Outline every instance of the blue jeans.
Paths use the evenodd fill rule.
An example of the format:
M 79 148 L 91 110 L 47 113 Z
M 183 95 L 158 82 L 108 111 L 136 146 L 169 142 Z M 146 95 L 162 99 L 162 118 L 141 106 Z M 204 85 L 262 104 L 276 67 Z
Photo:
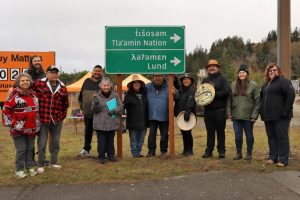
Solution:
M 113 130 L 109 131 L 97 131 L 97 136 L 98 148 L 97 146 L 98 152 L 98 158 L 101 159 L 105 159 L 106 155 L 104 154 L 107 154 L 107 156 L 109 159 L 113 159 L 115 156 L 114 139 L 115 135 L 115 131 Z
M 284 164 L 287 165 L 288 163 L 290 149 L 289 148 L 289 141 L 288 130 L 290 122 L 290 121 L 291 120 L 287 119 L 285 120 L 265 121 L 265 125 L 266 131 L 268 137 L 269 151 L 269 159 L 273 160 L 275 162 L 279 162 Z
M 93 133 L 93 118 L 89 118 L 86 116 L 84 116 L 85 131 L 84 138 L 84 145 L 83 149 L 89 152 L 91 148 L 91 145 Z
M 129 133 L 130 141 L 131 152 L 133 156 L 137 156 L 140 155 L 144 141 L 145 136 L 146 132 L 147 129 L 129 129 Z
M 253 123 L 249 120 L 233 120 L 233 126 L 235 134 L 235 140 L 237 153 L 242 151 L 243 141 L 243 130 L 245 133 L 246 137 L 247 149 L 247 153 L 252 153 L 254 141 L 253 132 Z
M 161 153 L 167 153 L 168 149 L 168 133 L 169 123 L 168 121 L 164 121 L 150 120 L 149 123 L 149 130 L 148 143 L 148 147 L 149 153 L 154 154 L 155 154 L 156 150 L 156 141 L 157 131 L 158 127 L 160 131 L 160 137 L 161 135 L 160 142 L 160 149 Z

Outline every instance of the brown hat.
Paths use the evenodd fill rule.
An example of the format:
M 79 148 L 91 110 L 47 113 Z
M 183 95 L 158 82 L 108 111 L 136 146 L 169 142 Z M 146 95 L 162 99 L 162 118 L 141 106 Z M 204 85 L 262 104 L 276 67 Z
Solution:
M 132 80 L 127 84 L 127 88 L 130 89 L 132 86 L 133 82 L 138 81 L 142 84 L 140 85 L 144 85 L 145 84 L 144 81 L 143 81 L 140 79 L 138 74 L 133 74 L 132 76 Z
M 212 65 L 216 65 L 219 69 L 221 67 L 218 63 L 218 61 L 214 59 L 210 59 L 208 62 L 208 64 L 204 67 L 207 68 L 208 68 L 208 66 Z

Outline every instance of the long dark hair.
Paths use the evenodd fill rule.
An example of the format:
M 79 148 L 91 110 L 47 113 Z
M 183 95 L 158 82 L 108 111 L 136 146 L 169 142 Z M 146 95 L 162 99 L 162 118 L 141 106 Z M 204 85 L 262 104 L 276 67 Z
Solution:
M 42 57 L 37 55 L 32 55 L 34 56 L 31 56 L 29 60 L 29 64 L 28 73 L 33 73 L 31 72 L 36 71 L 34 66 L 33 65 L 32 60 L 37 57 L 39 57 L 41 60 L 42 62 Z M 40 71 L 40 73 L 44 73 L 44 70 L 41 66 Z
M 243 80 L 239 79 L 239 77 L 237 77 L 236 81 L 236 85 L 234 93 L 234 96 L 247 96 L 247 90 L 249 81 L 248 74 L 247 77 Z

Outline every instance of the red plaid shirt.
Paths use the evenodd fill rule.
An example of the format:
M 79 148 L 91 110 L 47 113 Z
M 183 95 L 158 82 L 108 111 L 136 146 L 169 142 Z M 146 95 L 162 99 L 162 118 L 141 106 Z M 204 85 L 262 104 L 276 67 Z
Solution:
M 68 95 L 67 90 L 64 84 L 60 81 L 58 81 L 59 85 L 54 93 L 52 93 L 52 89 L 50 84 L 48 80 L 45 78 L 41 79 L 39 79 L 35 82 L 34 87 L 34 88 L 38 95 L 39 103 L 39 109 L 40 119 L 41 123 L 46 124 L 50 124 L 51 120 L 55 124 L 59 122 L 65 118 L 67 114 L 67 109 L 69 105 L 68 100 Z

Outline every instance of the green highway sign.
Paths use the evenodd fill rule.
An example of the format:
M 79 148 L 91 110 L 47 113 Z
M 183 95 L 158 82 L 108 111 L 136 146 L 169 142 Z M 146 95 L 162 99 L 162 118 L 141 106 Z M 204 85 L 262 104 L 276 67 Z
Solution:
M 126 27 L 106 26 L 106 60 L 105 69 L 108 74 L 127 74 L 134 73 L 151 74 L 156 73 L 169 74 L 174 73 L 179 74 L 185 72 L 185 44 L 184 37 L 185 26 L 171 26 L 163 27 L 159 26 L 143 27 Z

